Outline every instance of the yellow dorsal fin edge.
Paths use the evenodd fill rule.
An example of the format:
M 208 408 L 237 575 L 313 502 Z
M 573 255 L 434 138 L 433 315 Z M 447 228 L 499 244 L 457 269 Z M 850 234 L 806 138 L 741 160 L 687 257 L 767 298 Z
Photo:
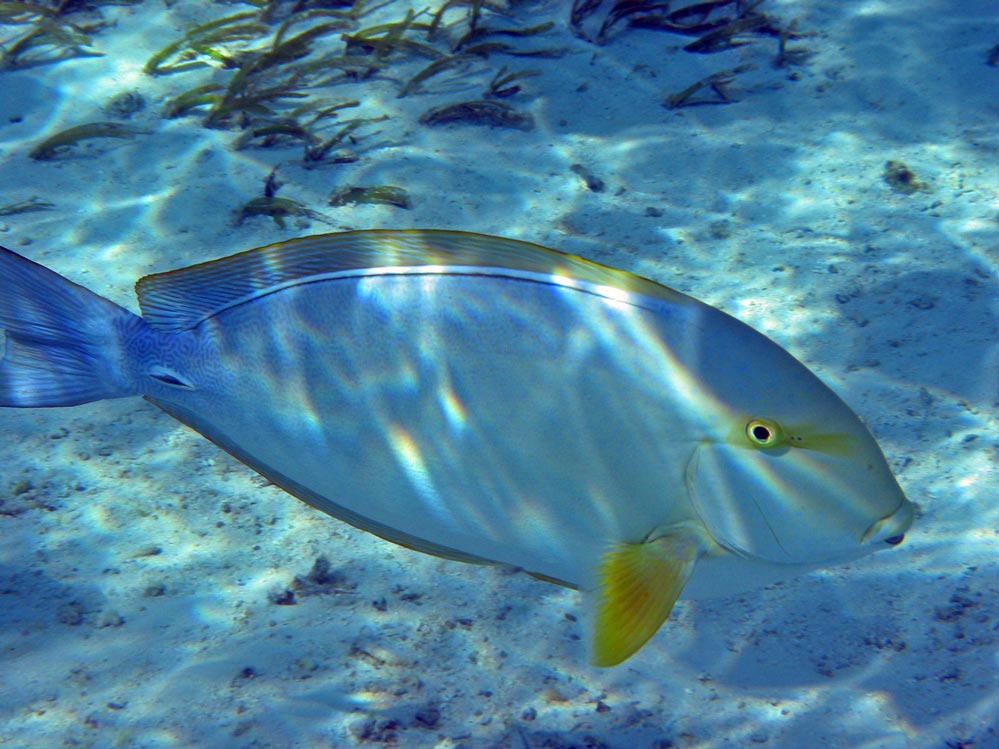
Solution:
M 683 294 L 643 277 L 523 241 L 472 233 L 440 230 L 362 230 L 292 239 L 223 258 L 139 279 L 136 288 L 144 319 L 156 327 L 169 330 L 189 329 L 230 306 L 252 300 L 286 287 L 333 276 L 372 272 L 383 273 L 389 269 L 434 267 L 442 274 L 455 267 L 477 268 L 500 275 L 506 270 L 563 278 L 655 298 L 674 304 L 701 304 Z

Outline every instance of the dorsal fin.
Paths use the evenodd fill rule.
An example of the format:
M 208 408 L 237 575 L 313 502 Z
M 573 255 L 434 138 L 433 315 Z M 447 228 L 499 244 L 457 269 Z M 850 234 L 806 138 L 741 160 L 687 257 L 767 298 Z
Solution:
M 437 230 L 364 230 L 299 238 L 243 252 L 236 255 L 139 279 L 136 288 L 145 321 L 163 329 L 187 329 L 228 308 L 296 284 L 354 275 L 374 269 L 436 266 L 443 273 L 453 267 L 506 269 L 513 272 L 545 275 L 566 286 L 572 281 L 655 297 L 674 303 L 691 302 L 690 298 L 645 278 L 530 243 L 479 234 Z

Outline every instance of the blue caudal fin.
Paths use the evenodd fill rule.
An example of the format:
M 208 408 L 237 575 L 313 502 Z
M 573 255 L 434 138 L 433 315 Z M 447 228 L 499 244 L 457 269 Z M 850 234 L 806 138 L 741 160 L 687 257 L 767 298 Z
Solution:
M 142 319 L 112 302 L 9 250 L 0 247 L 0 330 L 4 334 L 0 348 L 0 406 L 27 407 L 68 406 L 99 400 L 140 394 L 131 373 L 124 341 L 146 324 Z

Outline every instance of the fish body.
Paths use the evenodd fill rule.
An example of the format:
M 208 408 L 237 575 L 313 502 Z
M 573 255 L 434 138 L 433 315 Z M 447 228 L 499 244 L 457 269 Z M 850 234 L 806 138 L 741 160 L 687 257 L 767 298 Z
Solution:
M 0 324 L 6 331 L 6 354 L 0 365 L 0 406 L 66 405 L 109 397 L 144 396 L 286 490 L 320 510 L 410 548 L 461 561 L 504 564 L 593 593 L 594 611 L 593 662 L 618 664 L 641 646 L 663 622 L 677 597 L 729 594 L 898 543 L 911 521 L 911 509 L 872 437 L 853 412 L 811 372 L 769 339 L 714 308 L 646 279 L 526 243 L 459 232 L 368 231 L 304 238 L 140 280 L 137 287 L 143 314 L 141 318 L 6 250 L 0 260 Z

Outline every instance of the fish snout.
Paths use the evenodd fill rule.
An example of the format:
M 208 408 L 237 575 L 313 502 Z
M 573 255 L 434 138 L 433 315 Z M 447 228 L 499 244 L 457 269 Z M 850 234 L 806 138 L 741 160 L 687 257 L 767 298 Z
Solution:
M 880 542 L 891 546 L 897 546 L 904 540 L 906 531 L 911 527 L 915 513 L 915 505 L 907 499 L 903 498 L 899 507 L 891 514 L 876 521 L 866 530 L 861 539 L 861 544 L 876 543 Z

